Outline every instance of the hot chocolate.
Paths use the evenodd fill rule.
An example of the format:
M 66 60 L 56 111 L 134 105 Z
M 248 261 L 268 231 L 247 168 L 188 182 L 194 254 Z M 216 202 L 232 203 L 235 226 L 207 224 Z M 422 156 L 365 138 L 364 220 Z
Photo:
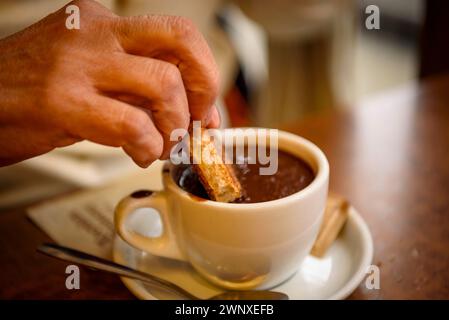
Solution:
M 311 167 L 303 160 L 286 152 L 278 150 L 278 169 L 276 173 L 272 175 L 261 175 L 259 171 L 261 164 L 257 162 L 252 164 L 246 156 L 243 164 L 235 164 L 231 165 L 244 191 L 244 196 L 236 201 L 238 203 L 256 203 L 274 200 L 289 196 L 307 187 L 313 180 L 315 175 Z M 181 188 L 197 197 L 204 199 L 210 199 L 199 180 L 197 175 L 190 165 L 178 165 L 174 173 L 174 179 Z

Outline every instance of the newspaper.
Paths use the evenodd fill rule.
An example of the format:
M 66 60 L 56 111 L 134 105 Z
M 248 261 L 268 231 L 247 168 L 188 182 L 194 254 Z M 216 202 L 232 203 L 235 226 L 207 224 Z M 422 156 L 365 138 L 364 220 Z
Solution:
M 112 246 L 115 233 L 113 222 L 114 208 L 121 199 L 132 192 L 139 189 L 162 190 L 162 179 L 161 172 L 163 162 L 159 161 L 153 164 L 147 169 L 122 179 L 104 187 L 84 190 L 44 202 L 28 208 L 27 212 L 30 219 L 53 239 L 56 243 L 83 251 L 101 257 L 110 259 L 112 255 Z

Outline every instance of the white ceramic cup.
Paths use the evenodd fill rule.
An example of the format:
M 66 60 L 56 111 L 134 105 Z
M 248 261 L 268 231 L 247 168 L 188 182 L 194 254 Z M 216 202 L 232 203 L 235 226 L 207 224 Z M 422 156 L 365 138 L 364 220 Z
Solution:
M 301 137 L 285 132 L 279 131 L 278 138 L 279 149 L 301 158 L 310 165 L 315 174 L 314 180 L 303 190 L 281 199 L 259 203 L 223 203 L 207 200 L 200 200 L 181 189 L 173 179 L 174 166 L 167 161 L 163 170 L 163 191 L 142 191 L 136 192 L 120 201 L 116 208 L 115 217 L 115 227 L 121 238 L 136 248 L 155 255 L 187 261 L 202 275 L 213 283 L 226 288 L 235 290 L 271 288 L 293 275 L 309 252 L 318 233 L 326 203 L 328 189 L 329 167 L 326 157 L 318 147 Z M 163 227 L 163 232 L 159 237 L 151 238 L 142 235 L 130 229 L 127 223 L 127 217 L 140 208 L 154 208 L 159 212 Z

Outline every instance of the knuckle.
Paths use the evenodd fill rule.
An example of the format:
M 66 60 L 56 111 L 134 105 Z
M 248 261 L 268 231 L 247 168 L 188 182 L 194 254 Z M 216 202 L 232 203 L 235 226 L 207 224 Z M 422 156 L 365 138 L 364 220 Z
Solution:
M 48 109 L 55 110 L 61 109 L 66 105 L 61 102 L 68 102 L 68 105 L 73 105 L 76 96 L 72 95 L 70 90 L 62 90 L 61 86 L 55 80 L 49 79 L 44 87 L 42 88 L 40 97 L 41 105 L 40 107 Z
M 101 4 L 95 1 L 91 0 L 75 0 L 68 5 L 74 5 L 78 7 L 80 11 L 83 26 L 80 29 L 78 33 L 83 34 L 83 31 L 88 34 L 95 32 L 102 31 L 101 27 L 106 26 L 110 27 L 110 22 L 114 20 L 117 16 L 111 11 L 107 8 Z
M 125 109 L 122 113 L 120 120 L 120 126 L 123 138 L 127 141 L 135 141 L 140 139 L 145 136 L 148 130 L 148 126 L 147 126 L 149 119 L 145 114 L 141 114 L 136 112 L 131 112 L 132 109 Z
M 60 97 L 55 91 L 55 89 L 57 89 L 54 85 L 47 82 L 47 85 L 42 88 L 40 96 L 41 105 L 39 106 L 42 108 L 50 108 L 55 106 L 58 104 Z
M 160 76 L 160 81 L 162 89 L 164 90 L 166 94 L 170 95 L 171 94 L 176 90 L 180 88 L 182 84 L 182 80 L 181 75 L 179 69 L 175 66 L 169 63 L 164 63 L 161 65 Z
M 156 160 L 162 156 L 163 150 L 163 139 L 158 135 L 150 138 L 153 140 L 150 145 L 150 143 L 146 143 L 138 147 L 138 149 L 129 145 L 124 146 L 132 152 L 132 157 L 137 164 L 142 167 L 146 167 Z
M 163 152 L 163 142 L 161 137 L 159 142 L 154 144 L 148 151 L 146 154 L 145 161 L 146 163 L 150 163 L 158 159 L 162 156 Z
M 163 117 L 171 120 L 167 122 L 168 121 L 164 120 L 158 121 L 157 125 L 160 131 L 164 134 L 168 136 L 172 133 L 173 130 L 178 129 L 188 129 L 190 121 L 190 116 L 187 109 L 187 106 L 179 105 L 175 105 L 175 107 L 171 106 L 167 106 L 166 110 L 164 112 Z
M 73 0 L 75 1 L 71 1 L 69 4 L 75 5 L 81 8 L 82 7 L 86 7 L 84 6 L 89 5 L 90 0 Z
M 79 121 L 73 121 L 74 118 L 79 119 L 82 114 L 90 114 L 92 110 L 89 91 L 84 88 L 75 85 L 71 88 L 67 89 L 60 86 L 59 82 L 49 81 L 46 86 L 42 88 L 38 105 L 43 115 L 51 115 L 51 117 L 47 117 L 41 120 L 74 134 L 78 131 L 79 125 Z
M 71 2 L 70 1 L 69 5 L 74 5 L 78 7 L 82 12 L 89 12 L 89 14 L 92 10 L 92 6 L 95 5 L 93 6 L 97 5 L 91 0 L 75 0 Z
M 183 39 L 196 37 L 200 34 L 198 29 L 193 21 L 185 17 L 179 16 L 175 16 L 173 17 L 169 17 L 168 20 L 169 23 L 176 36 L 177 36 Z
M 94 9 L 100 10 L 98 9 L 100 9 L 104 11 L 109 11 L 109 10 L 99 3 L 95 1 L 91 0 L 75 0 L 69 3 L 77 6 L 81 9 L 89 9 L 90 11 Z
M 133 30 L 132 25 L 136 27 L 136 28 L 140 28 L 141 24 L 140 20 L 136 20 L 135 17 L 131 17 L 127 16 L 129 17 L 118 17 L 116 20 L 115 18 L 113 24 L 112 22 L 112 27 L 113 33 L 120 35 L 122 38 L 127 39 L 131 39 L 133 35 Z

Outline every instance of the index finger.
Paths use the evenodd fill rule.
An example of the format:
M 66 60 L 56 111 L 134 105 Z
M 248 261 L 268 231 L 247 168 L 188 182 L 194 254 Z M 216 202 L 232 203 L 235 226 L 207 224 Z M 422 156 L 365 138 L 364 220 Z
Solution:
M 218 94 L 219 81 L 218 70 L 212 54 L 204 38 L 191 21 L 183 17 L 165 16 L 142 16 L 121 18 L 118 23 L 117 35 L 122 46 L 125 51 L 132 54 L 151 57 L 169 62 L 177 66 L 181 73 L 188 100 L 192 120 L 202 120 L 204 126 L 208 126 L 210 121 L 210 114 Z

